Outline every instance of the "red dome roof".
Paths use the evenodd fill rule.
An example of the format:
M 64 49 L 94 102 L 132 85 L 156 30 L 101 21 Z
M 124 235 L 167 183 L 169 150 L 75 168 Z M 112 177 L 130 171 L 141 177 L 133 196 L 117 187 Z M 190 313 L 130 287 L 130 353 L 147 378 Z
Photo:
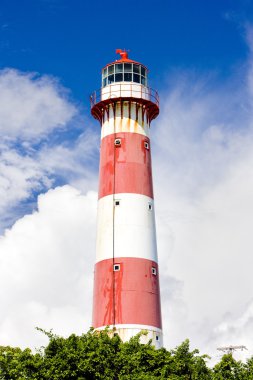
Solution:
M 116 54 L 120 54 L 121 58 L 111 63 L 107 64 L 104 68 L 110 65 L 118 63 L 132 63 L 136 64 L 141 65 L 145 68 L 147 69 L 148 68 L 144 65 L 136 61 L 132 60 L 128 58 L 128 52 L 124 50 L 120 49 L 116 49 Z

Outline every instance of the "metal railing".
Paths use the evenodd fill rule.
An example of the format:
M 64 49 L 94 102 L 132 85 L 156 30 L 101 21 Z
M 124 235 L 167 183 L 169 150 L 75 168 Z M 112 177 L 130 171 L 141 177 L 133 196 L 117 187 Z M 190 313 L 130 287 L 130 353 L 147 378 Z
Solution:
M 114 83 L 93 92 L 90 97 L 91 108 L 100 102 L 103 101 L 115 98 L 137 98 L 146 100 L 156 104 L 159 108 L 159 96 L 156 90 L 150 88 L 137 83 Z

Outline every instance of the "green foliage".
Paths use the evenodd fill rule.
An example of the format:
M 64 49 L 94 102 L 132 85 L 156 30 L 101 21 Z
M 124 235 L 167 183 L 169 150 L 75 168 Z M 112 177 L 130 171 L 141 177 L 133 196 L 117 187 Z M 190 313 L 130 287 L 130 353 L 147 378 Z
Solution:
M 123 343 L 115 332 L 108 329 L 98 332 L 91 329 L 88 333 L 81 336 L 72 335 L 67 338 L 59 337 L 51 332 L 37 329 L 47 335 L 49 342 L 47 346 L 34 353 L 29 349 L 21 350 L 20 348 L 0 347 L 0 380 L 62 380 L 66 379 L 85 380 L 154 380 L 158 379 L 175 380 L 253 380 L 253 358 L 249 359 L 246 364 L 234 360 L 231 355 L 224 355 L 220 362 L 212 369 L 208 368 L 206 363 L 208 356 L 199 354 L 198 350 L 190 350 L 189 340 L 185 341 L 175 349 L 170 351 L 163 348 L 157 350 L 152 346 L 151 341 L 145 345 L 140 343 L 140 336 L 146 332 L 139 333 L 128 342 Z
M 32 354 L 31 350 L 28 348 L 22 351 L 20 348 L 4 347 L 0 347 L 0 380 L 20 380 L 31 379 L 40 380 L 40 369 L 44 363 L 40 354 Z
M 236 361 L 232 356 L 232 354 L 227 354 L 222 357 L 222 358 L 220 362 L 214 367 L 214 374 L 213 379 L 216 380 L 248 380 L 250 379 L 248 369 L 249 371 L 249 365 L 246 365 L 239 361 Z

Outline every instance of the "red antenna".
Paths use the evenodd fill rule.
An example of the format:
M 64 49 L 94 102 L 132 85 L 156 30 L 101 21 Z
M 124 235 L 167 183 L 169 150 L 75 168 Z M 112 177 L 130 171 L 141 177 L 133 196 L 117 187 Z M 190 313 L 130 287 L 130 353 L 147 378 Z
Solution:
M 125 60 L 128 59 L 128 52 L 124 49 L 125 50 L 120 49 L 116 49 L 116 54 L 120 54 L 121 58 L 121 60 Z

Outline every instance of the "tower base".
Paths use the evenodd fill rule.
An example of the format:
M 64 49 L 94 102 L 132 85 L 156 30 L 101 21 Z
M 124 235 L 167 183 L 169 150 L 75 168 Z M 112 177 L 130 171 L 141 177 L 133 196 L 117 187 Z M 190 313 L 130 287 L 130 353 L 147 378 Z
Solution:
M 140 339 L 140 343 L 145 344 L 147 344 L 151 339 L 152 341 L 152 345 L 157 349 L 162 348 L 163 346 L 163 339 L 162 330 L 151 326 L 132 324 L 121 324 L 112 326 L 114 325 L 109 326 L 109 329 L 113 329 L 114 333 L 118 334 L 122 341 L 125 342 L 129 341 L 132 337 L 136 336 L 138 333 L 142 332 L 146 332 L 146 334 L 141 335 Z M 96 328 L 97 331 L 105 329 L 106 325 L 102 327 Z

